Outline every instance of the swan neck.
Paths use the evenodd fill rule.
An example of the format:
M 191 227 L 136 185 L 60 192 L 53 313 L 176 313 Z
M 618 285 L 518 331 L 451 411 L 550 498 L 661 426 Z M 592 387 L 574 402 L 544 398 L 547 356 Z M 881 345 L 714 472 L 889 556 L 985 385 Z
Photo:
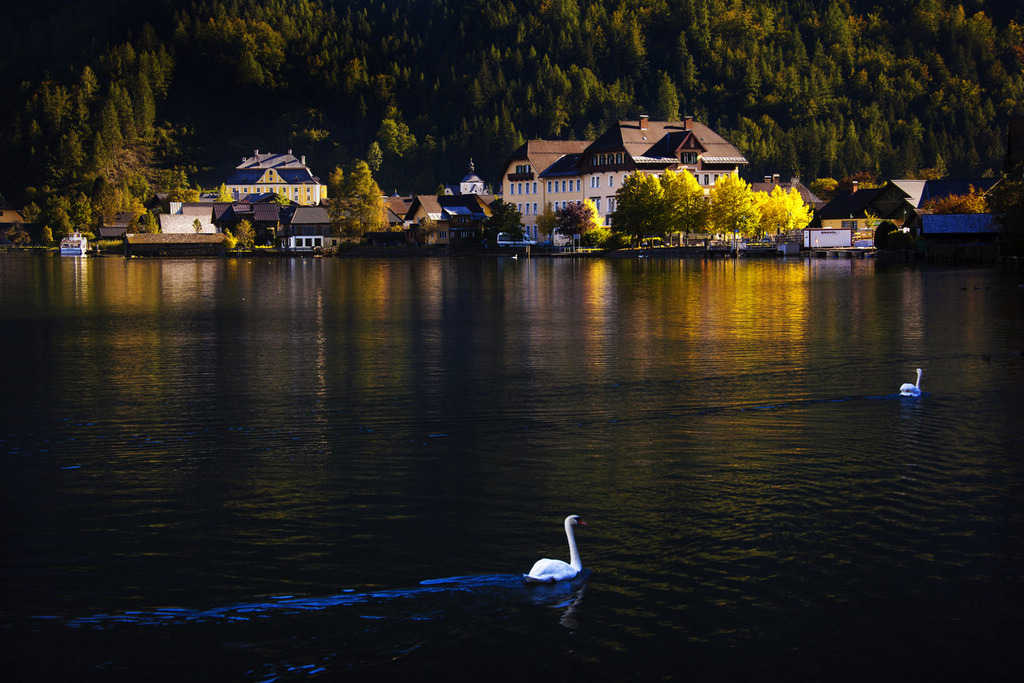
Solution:
M 569 564 L 579 572 L 582 568 L 581 561 L 577 547 L 572 524 L 567 520 L 565 524 L 565 528 L 570 552 L 570 560 Z
M 917 369 L 917 380 L 915 386 L 920 389 L 920 384 L 922 375 L 922 371 L 921 369 Z

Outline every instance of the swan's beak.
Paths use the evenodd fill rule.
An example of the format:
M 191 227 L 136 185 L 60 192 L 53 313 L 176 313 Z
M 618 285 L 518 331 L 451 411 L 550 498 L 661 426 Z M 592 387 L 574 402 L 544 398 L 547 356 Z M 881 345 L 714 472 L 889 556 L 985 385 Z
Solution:
M 587 526 L 587 524 L 584 520 L 580 519 L 578 519 L 577 524 L 579 526 Z

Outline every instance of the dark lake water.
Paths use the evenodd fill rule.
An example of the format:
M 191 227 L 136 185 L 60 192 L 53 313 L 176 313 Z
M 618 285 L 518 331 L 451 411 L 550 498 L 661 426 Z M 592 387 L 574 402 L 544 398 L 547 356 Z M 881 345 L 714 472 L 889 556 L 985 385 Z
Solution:
M 815 680 L 1017 681 L 1024 659 L 1024 272 L 827 260 L 672 261 L 648 260 L 81 260 L 0 256 L 0 342 L 3 352 L 0 434 L 0 646 L 4 681 L 520 680 Z M 585 573 L 570 585 L 534 588 L 520 579 L 538 557 L 569 558 L 561 520 L 573 512 L 589 523 L 577 533 Z M 924 370 L 920 400 L 897 396 L 918 366 Z

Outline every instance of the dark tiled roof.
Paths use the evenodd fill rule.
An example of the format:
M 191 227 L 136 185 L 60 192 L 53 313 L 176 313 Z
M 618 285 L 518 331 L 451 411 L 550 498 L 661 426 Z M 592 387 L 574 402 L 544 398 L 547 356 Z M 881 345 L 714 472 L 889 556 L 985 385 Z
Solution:
M 819 209 L 819 216 L 826 219 L 835 218 L 866 218 L 866 210 L 872 200 L 883 188 L 865 189 L 838 195 Z
M 528 161 L 532 166 L 534 172 L 540 174 L 562 157 L 568 154 L 579 154 L 591 143 L 587 141 L 530 140 L 523 145 L 510 155 L 505 165 L 506 170 L 510 164 L 519 161 Z
M 330 219 L 325 207 L 315 206 L 297 206 L 286 221 L 293 224 L 309 225 L 318 224 L 330 224 Z
M 648 161 L 672 158 L 681 143 L 692 135 L 701 150 L 704 163 L 737 164 L 747 164 L 747 160 L 736 148 L 704 124 L 697 121 L 646 121 L 643 128 L 638 120 L 619 121 L 587 148 L 586 153 L 610 151 L 625 149 L 635 160 Z
M 546 178 L 570 176 L 578 175 L 579 171 L 578 166 L 582 153 L 572 153 L 562 157 L 553 163 L 540 174 L 540 178 Z
M 252 206 L 253 214 L 255 221 L 268 222 L 278 222 L 280 219 L 280 205 L 273 203 L 257 203 Z

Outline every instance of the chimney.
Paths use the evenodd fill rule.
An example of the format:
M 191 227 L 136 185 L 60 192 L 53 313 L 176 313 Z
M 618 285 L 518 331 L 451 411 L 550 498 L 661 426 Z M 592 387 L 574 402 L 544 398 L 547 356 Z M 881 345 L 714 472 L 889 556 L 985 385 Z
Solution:
M 259 153 L 259 151 L 257 147 L 255 150 L 254 148 L 254 157 L 258 157 Z
M 302 166 L 306 166 L 306 159 L 305 155 L 302 155 L 301 160 L 301 164 Z
M 648 124 L 649 116 L 645 114 L 641 114 L 639 118 L 639 126 L 640 130 L 644 131 L 648 129 Z
M 693 115 L 686 115 L 684 121 L 684 129 L 688 131 L 692 130 L 693 119 Z
M 771 176 L 769 175 L 765 175 L 764 178 L 764 182 L 766 183 L 770 183 L 771 181 Z
M 852 180 L 854 181 L 851 181 L 851 193 L 856 193 L 858 190 L 859 185 L 859 181 L 856 180 Z
M 776 184 L 780 183 L 780 174 L 777 173 L 772 175 L 772 182 L 776 183 Z

